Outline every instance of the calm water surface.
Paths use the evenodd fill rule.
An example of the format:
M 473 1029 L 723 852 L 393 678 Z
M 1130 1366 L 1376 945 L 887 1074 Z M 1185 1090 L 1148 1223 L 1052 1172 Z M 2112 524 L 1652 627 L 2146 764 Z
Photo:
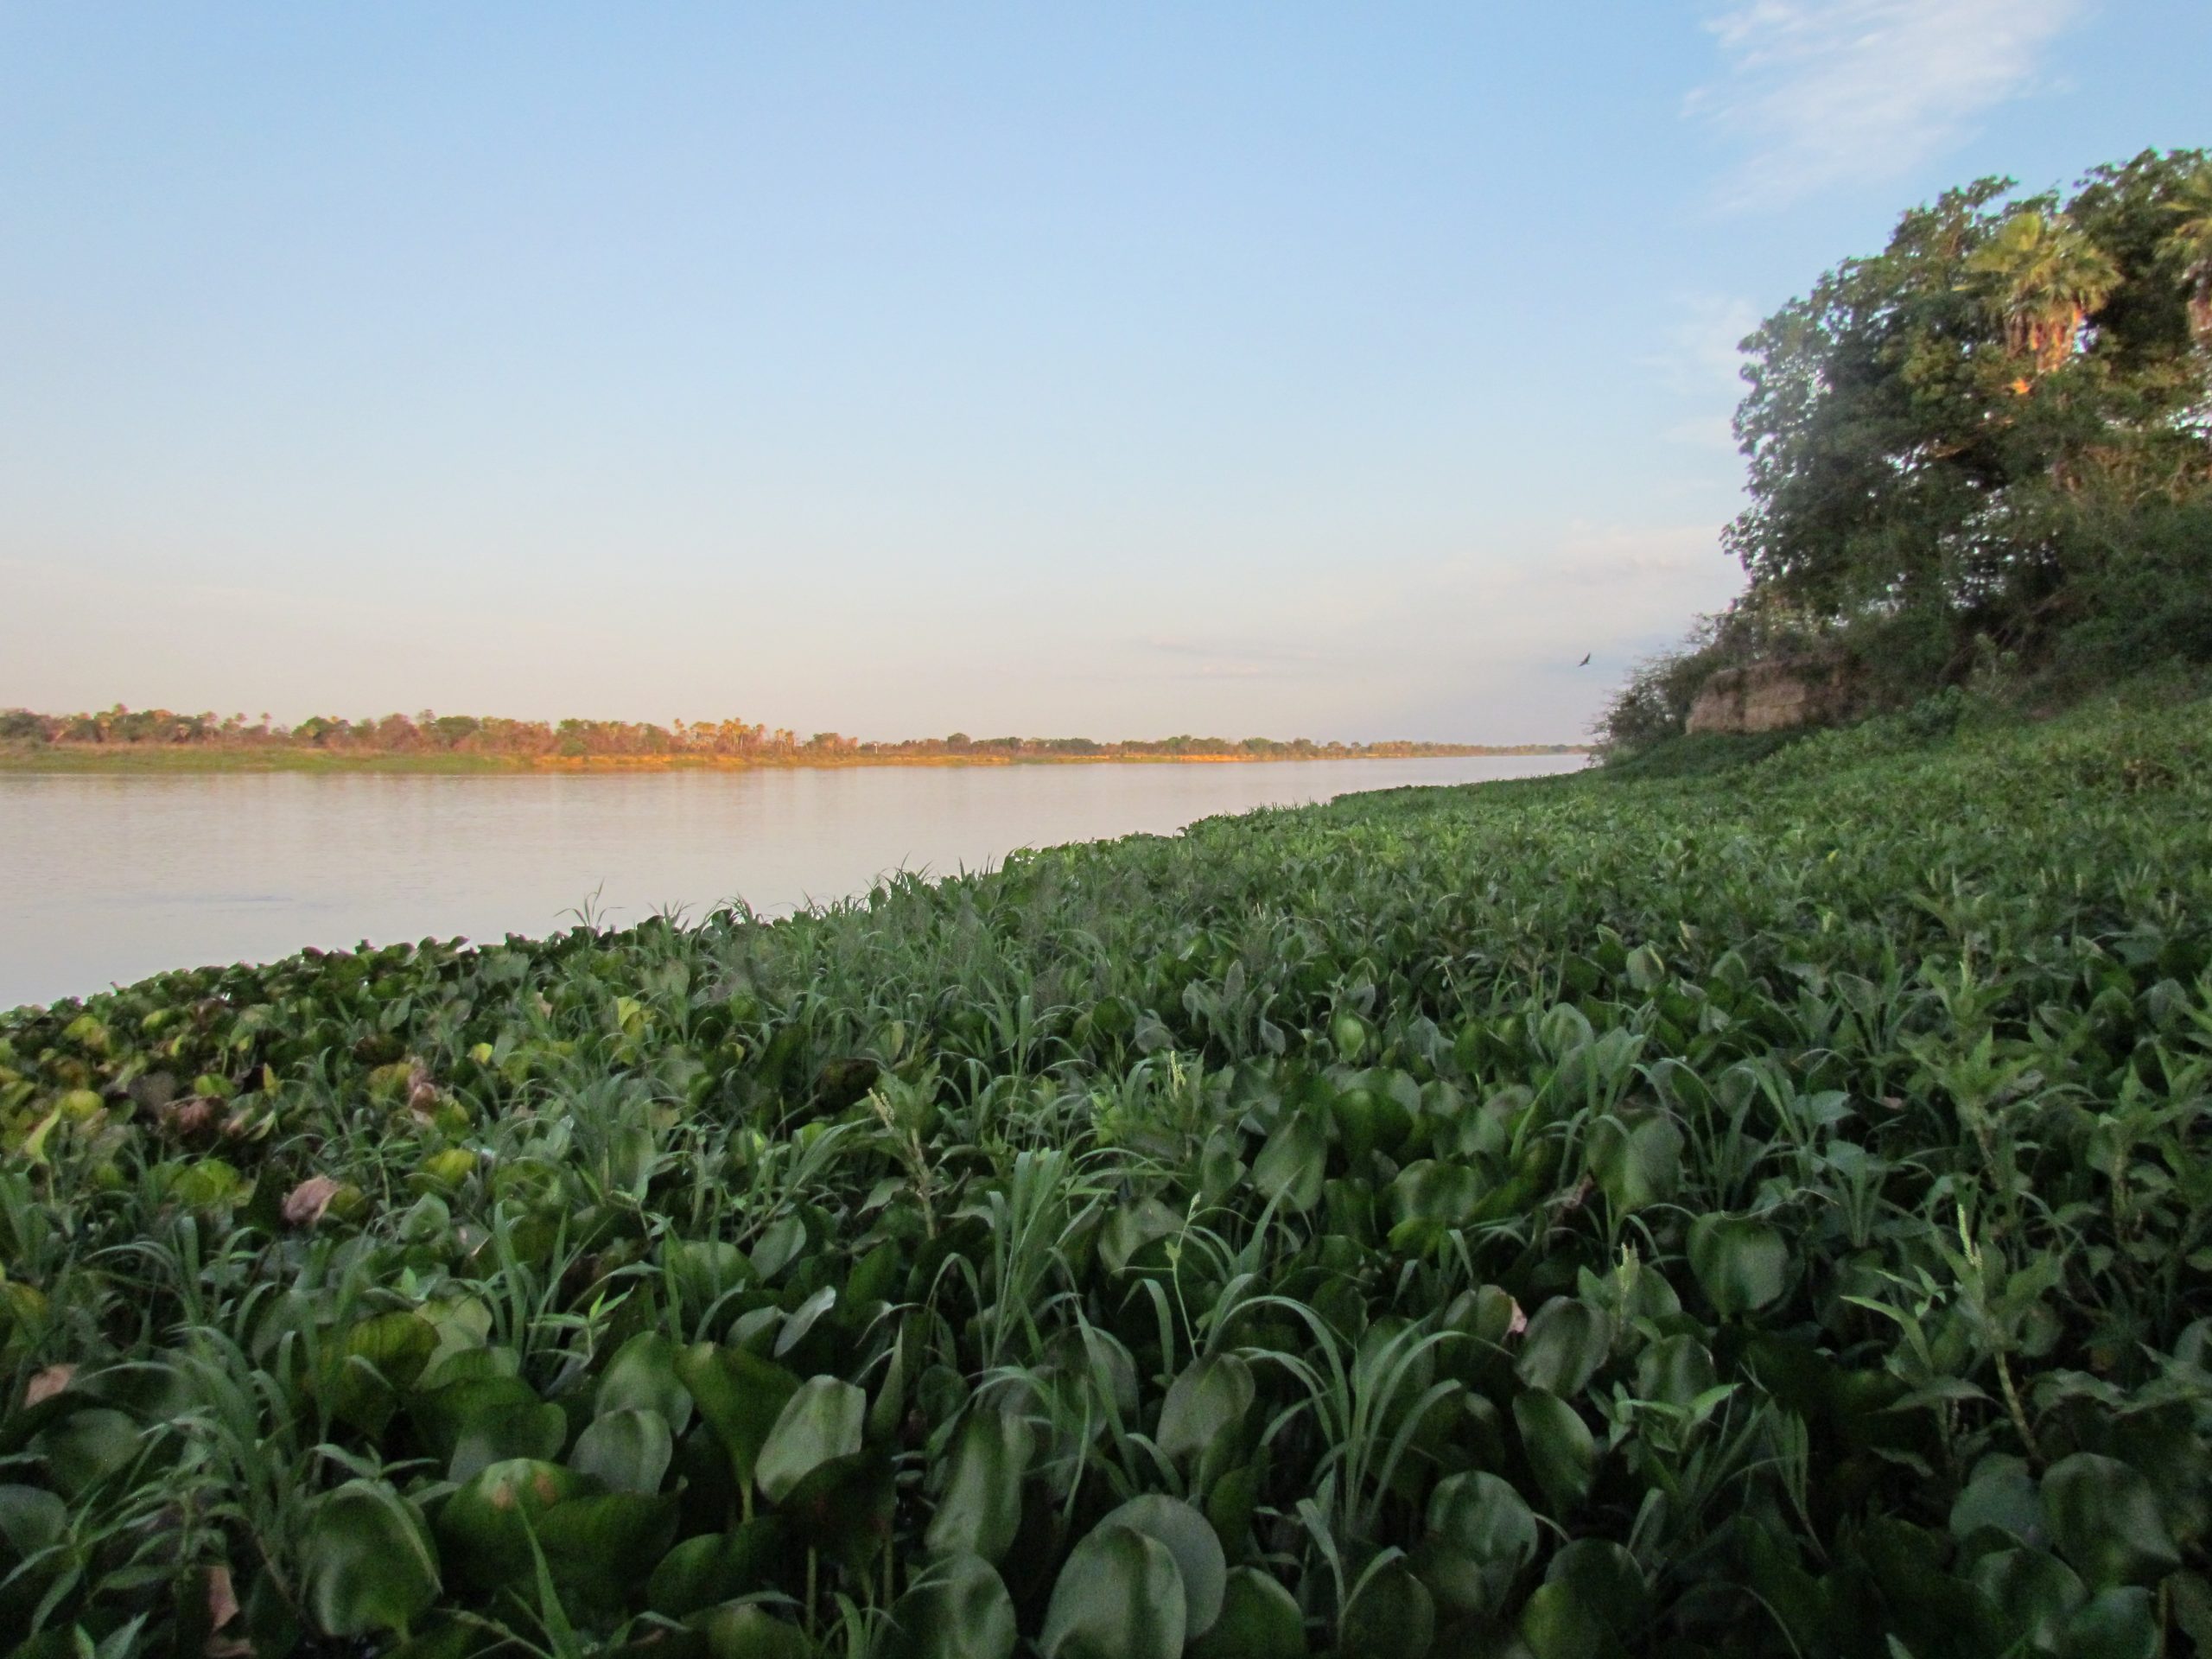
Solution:
M 278 958 L 301 948 L 460 935 L 480 940 L 557 930 L 584 904 L 620 924 L 675 906 L 696 914 L 732 898 L 772 913 L 862 892 L 880 874 L 903 869 L 941 874 L 995 864 L 1011 850 L 1139 832 L 1167 833 L 1211 814 L 1326 799 L 1352 791 L 1536 775 L 1580 766 L 1579 755 L 1224 765 L 1116 765 L 484 776 L 238 774 L 136 776 L 0 774 L 0 1007 L 83 994 L 179 966 Z

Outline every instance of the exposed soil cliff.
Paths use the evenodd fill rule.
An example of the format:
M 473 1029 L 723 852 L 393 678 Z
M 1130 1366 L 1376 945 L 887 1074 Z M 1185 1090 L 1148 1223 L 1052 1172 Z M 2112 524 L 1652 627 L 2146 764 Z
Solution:
M 1830 721 L 1845 713 L 1849 702 L 1848 675 L 1843 664 L 1832 658 L 1798 658 L 1773 659 L 1715 672 L 1699 691 L 1686 721 L 1688 733 L 1764 733 Z

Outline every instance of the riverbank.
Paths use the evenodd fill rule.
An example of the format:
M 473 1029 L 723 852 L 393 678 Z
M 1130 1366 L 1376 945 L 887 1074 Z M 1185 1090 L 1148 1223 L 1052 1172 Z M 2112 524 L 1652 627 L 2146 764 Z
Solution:
M 164 976 L 79 1005 L 0 1016 L 0 1358 L 16 1618 L 168 1645 L 407 1638 L 457 1654 L 496 1637 L 694 1654 L 893 1652 L 1181 1653 L 1495 1652 L 1765 1656 L 2183 1651 L 2204 1610 L 2212 1216 L 2212 705 L 2081 708 L 2049 724 L 1875 722 L 1767 749 L 1702 744 L 1694 770 L 1384 792 L 1016 857 L 989 875 L 887 883 L 868 900 L 764 925 L 734 913 L 461 950 L 433 941 Z

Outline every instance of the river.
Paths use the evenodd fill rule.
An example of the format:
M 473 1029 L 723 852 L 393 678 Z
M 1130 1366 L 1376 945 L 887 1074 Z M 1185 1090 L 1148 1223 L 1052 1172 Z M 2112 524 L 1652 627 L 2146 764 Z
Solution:
M 1141 832 L 1170 833 L 1200 817 L 1400 785 L 1477 782 L 1576 768 L 1580 755 L 1223 764 L 1118 764 L 469 775 L 225 773 L 157 775 L 0 773 L 0 1008 L 85 994 L 176 967 L 278 958 L 307 945 L 545 933 L 568 925 L 583 907 L 619 924 L 674 906 L 695 916 L 734 898 L 766 914 L 864 892 L 880 874 L 904 869 L 941 874 L 995 864 L 1011 850 Z

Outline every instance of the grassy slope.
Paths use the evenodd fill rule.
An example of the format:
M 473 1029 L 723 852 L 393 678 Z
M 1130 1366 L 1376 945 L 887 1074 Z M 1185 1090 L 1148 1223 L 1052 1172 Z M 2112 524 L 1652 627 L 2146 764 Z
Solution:
M 461 1380 L 514 1373 L 485 1446 L 574 1465 L 608 1361 L 679 1436 L 650 1511 L 553 1550 L 567 1618 L 592 1630 L 766 1588 L 806 1596 L 826 1651 L 847 1651 L 830 1591 L 867 1610 L 906 1587 L 925 1550 L 959 1545 L 1000 1560 L 963 1579 L 1034 1639 L 1090 1581 L 1157 1604 L 1142 1551 L 1068 1550 L 1132 1491 L 1191 1499 L 1227 1551 L 1238 1630 L 1294 1611 L 1314 1648 L 1668 1653 L 2125 1652 L 2202 1616 L 2208 1491 L 2206 1076 L 2212 1066 L 2212 706 L 2198 703 L 1914 741 L 1905 723 L 1649 763 L 1646 774 L 1376 795 L 1026 858 L 999 876 L 887 889 L 867 902 L 765 928 L 733 919 L 461 953 L 419 947 L 154 982 L 78 1009 L 3 1017 L 9 1401 L 45 1365 L 79 1364 L 73 1388 L 0 1431 L 14 1481 L 54 1493 L 92 1563 L 48 1617 L 110 1628 L 146 1599 L 118 1573 L 131 1548 L 229 1567 L 268 1642 L 340 1615 L 292 1586 L 338 1582 L 362 1505 L 311 1506 L 348 1471 L 314 1448 L 336 1444 L 400 1524 L 432 1527 L 442 1569 L 402 1597 L 418 1631 L 465 1610 L 524 1630 L 546 1615 L 535 1577 L 481 1519 Z M 865 1390 L 864 1450 L 802 1493 L 734 1491 L 725 1451 L 758 1445 L 740 1402 L 810 1376 Z M 742 1568 L 702 1580 L 668 1560 L 745 1511 L 784 1529 Z M 343 1184 L 318 1226 L 288 1225 L 283 1197 L 315 1174 Z M 347 1350 L 381 1357 L 385 1381 L 359 1382 Z M 920 1591 L 912 1621 L 955 1618 Z M 130 1356 L 170 1370 L 95 1375 Z

